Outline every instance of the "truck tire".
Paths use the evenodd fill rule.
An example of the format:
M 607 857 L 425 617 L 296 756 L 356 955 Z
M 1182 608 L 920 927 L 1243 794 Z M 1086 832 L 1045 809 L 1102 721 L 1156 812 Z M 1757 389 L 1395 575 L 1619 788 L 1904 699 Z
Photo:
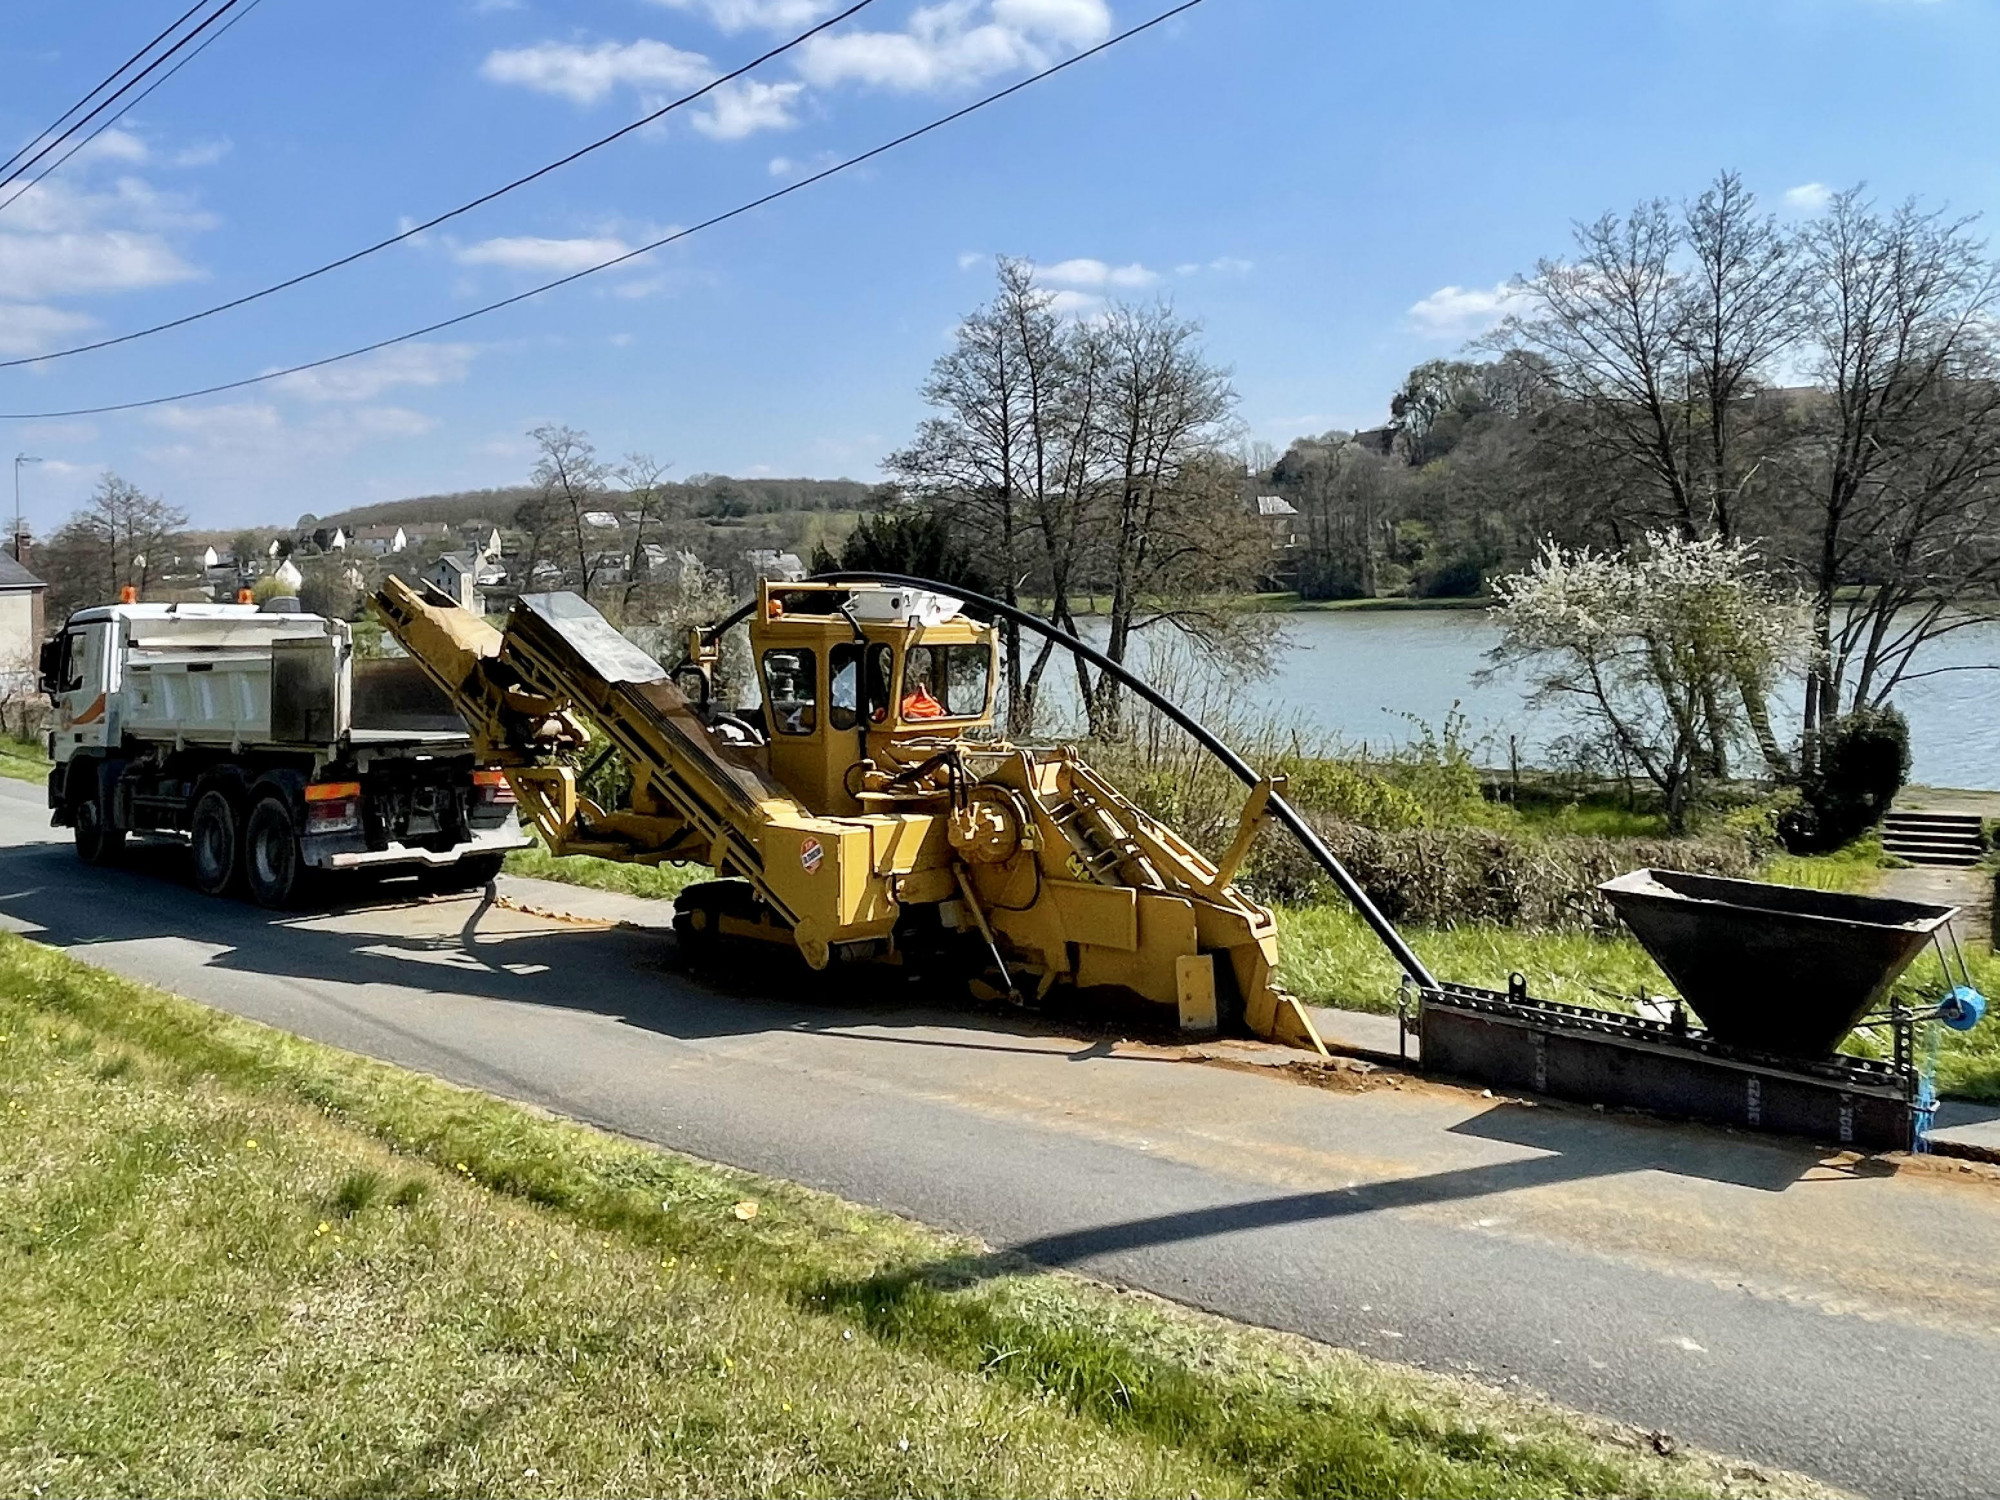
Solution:
M 234 893 L 242 884 L 243 862 L 242 840 L 235 805 L 222 790 L 211 788 L 197 800 L 190 823 L 190 839 L 195 887 L 206 895 L 220 896 Z
M 126 831 L 107 825 L 102 796 L 91 794 L 80 799 L 73 811 L 75 843 L 79 857 L 87 864 L 106 865 L 116 863 L 122 854 Z
M 297 826 L 288 802 L 278 794 L 264 795 L 251 811 L 244 834 L 243 855 L 245 877 L 252 899 L 265 908 L 282 909 L 294 904 L 306 882 L 306 868 L 301 850 Z

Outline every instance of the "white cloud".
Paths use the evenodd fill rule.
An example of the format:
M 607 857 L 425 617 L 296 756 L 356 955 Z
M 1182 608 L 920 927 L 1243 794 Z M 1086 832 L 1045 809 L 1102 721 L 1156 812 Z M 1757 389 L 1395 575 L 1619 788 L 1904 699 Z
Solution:
M 455 250 L 454 257 L 460 264 L 498 266 L 503 268 L 562 274 L 582 270 L 630 252 L 630 245 L 615 237 L 549 238 L 524 236 L 494 238 Z
M 753 28 L 789 32 L 809 25 L 835 10 L 834 0 L 653 0 L 658 4 L 677 10 L 696 12 L 706 17 L 717 29 L 730 33 Z
M 94 325 L 95 319 L 44 305 L 0 303 L 0 356 L 16 357 L 38 353 L 51 348 L 61 336 L 79 332 Z
M 1074 258 L 1051 265 L 1034 267 L 1036 278 L 1044 284 L 1060 287 L 1087 289 L 1112 288 L 1129 290 L 1152 285 L 1161 279 L 1158 273 L 1138 263 L 1116 266 L 1095 258 Z
M 1427 336 L 1445 338 L 1470 338 L 1495 327 L 1508 316 L 1524 310 L 1528 301 L 1524 293 L 1504 282 L 1485 289 L 1447 285 L 1421 299 L 1408 309 L 1408 315 L 1419 332 Z
M 793 108 L 805 85 L 793 82 L 772 84 L 751 80 L 737 80 L 719 87 L 693 117 L 694 128 L 713 139 L 736 140 L 765 129 L 786 129 L 797 123 Z
M 907 29 L 900 32 L 831 32 L 812 38 L 800 51 L 799 71 L 811 82 L 824 88 L 849 81 L 908 92 L 934 91 L 962 87 L 1010 70 L 1045 67 L 1060 51 L 1092 46 L 1110 34 L 1112 16 L 1105 0 L 944 0 L 913 11 Z
M 590 47 L 548 41 L 521 48 L 497 50 L 487 57 L 480 71 L 489 81 L 516 85 L 567 98 L 580 105 L 594 104 L 619 87 L 684 90 L 694 88 L 714 77 L 708 58 L 655 40 L 641 39 L 628 44 L 606 42 Z
M 477 350 L 474 345 L 438 343 L 402 345 L 364 358 L 283 377 L 272 388 L 313 402 L 365 402 L 396 386 L 434 387 L 462 381 Z M 229 409 L 220 407 L 194 410 L 220 411 Z
M 1207 270 L 1219 275 L 1246 275 L 1255 268 L 1254 262 L 1239 257 L 1223 256 L 1209 262 Z
M 992 258 L 983 252 L 969 252 L 961 252 L 957 258 L 958 268 L 962 271 L 967 271 L 987 264 Z
M 1103 305 L 1102 297 L 1078 290 L 1066 289 L 1051 294 L 1048 303 L 1051 310 L 1059 316 L 1080 317 L 1093 313 Z
M 142 289 L 188 280 L 198 275 L 161 237 L 128 230 L 40 234 L 0 234 L 0 284 L 10 296 L 28 299 Z
M 1817 212 L 1826 207 L 1833 197 L 1833 191 L 1824 184 L 1814 181 L 1795 186 L 1785 191 L 1783 198 L 1786 204 L 1792 208 L 1804 212 Z
M 112 161 L 130 164 L 144 163 L 150 157 L 150 151 L 145 141 L 130 131 L 116 126 L 106 129 L 77 153 L 78 159 Z
M 233 149 L 233 144 L 227 137 L 207 142 L 199 142 L 175 152 L 169 163 L 176 168 L 191 169 L 211 166 L 223 160 Z

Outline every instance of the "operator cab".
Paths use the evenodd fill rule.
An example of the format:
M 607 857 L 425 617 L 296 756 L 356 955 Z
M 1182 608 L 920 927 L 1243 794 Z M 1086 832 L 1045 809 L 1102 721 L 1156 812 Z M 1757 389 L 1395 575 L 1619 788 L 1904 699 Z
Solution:
M 762 696 L 771 774 L 813 811 L 847 815 L 861 810 L 871 774 L 880 779 L 919 763 L 949 743 L 992 725 L 998 638 L 993 627 L 963 616 L 961 602 L 929 591 L 875 584 L 762 583 L 749 634 Z

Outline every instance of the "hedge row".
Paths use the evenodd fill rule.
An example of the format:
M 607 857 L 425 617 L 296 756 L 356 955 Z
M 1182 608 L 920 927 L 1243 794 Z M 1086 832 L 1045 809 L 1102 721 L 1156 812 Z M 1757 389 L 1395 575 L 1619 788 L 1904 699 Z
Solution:
M 1341 821 L 1313 819 L 1314 828 L 1390 920 L 1442 927 L 1488 922 L 1542 931 L 1618 931 L 1617 918 L 1595 887 L 1618 875 L 1647 866 L 1734 877 L 1750 877 L 1755 866 L 1749 842 L 1740 838 L 1620 839 L 1586 836 L 1527 836 L 1478 828 L 1420 828 L 1383 831 Z M 1246 869 L 1243 885 L 1261 899 L 1283 901 L 1330 899 L 1336 894 L 1330 880 L 1290 834 L 1268 827 Z

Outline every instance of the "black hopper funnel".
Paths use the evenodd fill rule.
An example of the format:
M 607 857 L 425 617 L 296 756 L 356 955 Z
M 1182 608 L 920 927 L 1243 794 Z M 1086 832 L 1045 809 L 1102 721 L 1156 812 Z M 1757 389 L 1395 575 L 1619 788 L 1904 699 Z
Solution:
M 1735 1047 L 1788 1057 L 1818 1059 L 1831 1055 L 1859 1020 L 1881 1005 L 1895 980 L 1954 913 L 1951 907 L 1643 868 L 1598 887 L 1716 1041 Z

